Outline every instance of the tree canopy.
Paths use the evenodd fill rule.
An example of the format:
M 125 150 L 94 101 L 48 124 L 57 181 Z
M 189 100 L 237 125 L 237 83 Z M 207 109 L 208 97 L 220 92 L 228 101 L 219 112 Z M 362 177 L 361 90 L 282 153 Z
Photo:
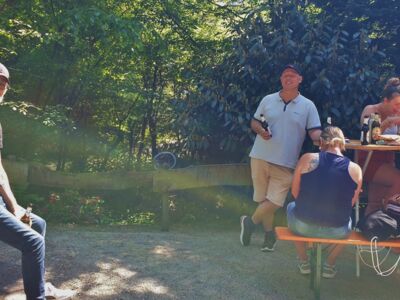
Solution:
M 6 138 L 5 152 L 22 158 L 52 163 L 60 170 L 91 171 L 143 167 L 158 151 L 171 150 L 182 160 L 202 162 L 236 162 L 245 160 L 253 137 L 248 124 L 262 96 L 279 89 L 279 70 L 285 63 L 297 63 L 303 71 L 302 93 L 315 102 L 322 119 L 331 116 L 347 135 L 353 137 L 357 136 L 360 111 L 367 103 L 378 102 L 383 80 L 400 71 L 400 63 L 397 48 L 399 42 L 398 1 L 318 1 L 254 0 L 232 1 L 197 0 L 175 1 L 136 0 L 78 1 L 0 1 L 0 58 L 10 68 L 12 88 L 6 98 L 9 102 L 0 111 Z M 31 147 L 18 147 L 23 138 Z

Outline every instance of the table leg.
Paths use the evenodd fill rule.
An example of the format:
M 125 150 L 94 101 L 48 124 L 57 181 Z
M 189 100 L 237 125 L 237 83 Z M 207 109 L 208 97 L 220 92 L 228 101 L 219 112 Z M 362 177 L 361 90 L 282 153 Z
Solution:
M 356 247 L 356 253 L 355 251 L 356 259 L 356 275 L 358 279 L 360 276 L 360 256 L 359 249 L 360 248 Z M 373 151 L 371 150 L 369 151 L 368 151 L 366 159 L 362 169 L 362 174 L 364 175 L 367 169 L 369 163 L 371 159 Z M 360 217 L 359 216 L 359 198 L 356 202 L 355 207 L 355 223 L 357 226 Z M 355 155 L 354 157 L 355 163 L 359 164 L 358 163 L 359 159 L 358 155 L 358 151 L 355 151 Z
M 371 159 L 373 151 L 368 151 L 368 153 L 364 164 L 362 170 L 362 174 L 364 175 L 367 169 L 369 163 Z M 355 224 L 357 224 L 359 220 L 359 200 L 357 200 L 355 206 Z M 356 151 L 355 159 L 355 163 L 358 163 L 358 151 Z

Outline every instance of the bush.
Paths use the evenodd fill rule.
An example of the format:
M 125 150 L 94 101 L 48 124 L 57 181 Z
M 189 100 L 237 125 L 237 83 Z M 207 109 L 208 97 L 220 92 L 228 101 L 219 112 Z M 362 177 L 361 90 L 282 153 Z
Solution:
M 154 224 L 157 220 L 156 215 L 159 215 L 160 205 L 159 199 L 151 193 L 147 193 L 144 189 L 139 189 L 127 191 L 92 193 L 84 193 L 73 189 L 52 191 L 50 192 L 46 189 L 31 187 L 26 190 L 16 186 L 14 192 L 19 204 L 24 207 L 32 204 L 34 213 L 41 216 L 47 221 L 51 223 L 58 223 L 63 224 L 67 223 L 78 224 L 119 224 L 123 225 L 134 224 Z

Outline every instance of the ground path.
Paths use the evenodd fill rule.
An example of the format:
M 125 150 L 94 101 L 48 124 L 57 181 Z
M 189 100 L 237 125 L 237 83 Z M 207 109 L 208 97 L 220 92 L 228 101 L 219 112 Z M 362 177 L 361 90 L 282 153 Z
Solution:
M 257 231 L 250 247 L 243 247 L 239 244 L 238 237 L 239 228 L 223 229 L 173 227 L 170 232 L 161 232 L 155 227 L 90 227 L 72 226 L 56 227 L 49 225 L 47 239 L 47 278 L 57 286 L 75 289 L 80 293 L 76 299 L 108 299 L 112 300 L 125 299 L 312 299 L 312 293 L 308 286 L 308 277 L 299 275 L 295 267 L 296 260 L 293 245 L 288 242 L 278 242 L 275 253 L 262 253 L 259 249 L 262 242 L 262 233 Z M 390 277 L 382 278 L 363 265 L 360 279 L 355 278 L 354 248 L 349 247 L 338 263 L 339 272 L 337 278 L 322 281 L 321 299 L 398 299 L 398 287 L 400 280 L 400 273 L 396 272 Z M 0 242 L 0 299 L 22 299 L 17 297 L 5 296 L 21 289 L 19 253 Z

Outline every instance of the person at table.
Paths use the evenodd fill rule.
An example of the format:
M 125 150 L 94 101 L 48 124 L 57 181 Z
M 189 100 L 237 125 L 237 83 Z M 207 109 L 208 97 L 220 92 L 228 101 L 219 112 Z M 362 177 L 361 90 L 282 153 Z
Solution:
M 392 151 L 375 151 L 372 156 L 364 175 L 364 180 L 368 185 L 368 204 L 365 213 L 366 215 L 378 209 L 382 208 L 382 199 L 393 195 L 400 192 L 400 170 L 395 167 L 395 153 Z M 363 120 L 364 116 L 368 116 L 372 113 L 378 113 L 381 118 L 381 132 L 385 134 L 398 134 L 400 126 L 400 78 L 395 77 L 388 80 L 384 88 L 382 95 L 382 99 L 380 103 L 366 106 L 361 115 L 361 120 Z M 359 151 L 359 162 L 362 167 L 365 163 L 367 151 Z
M 343 155 L 345 147 L 345 139 L 340 127 L 329 126 L 323 129 L 320 139 L 320 153 L 306 153 L 300 159 L 295 170 L 292 185 L 292 191 L 295 201 L 290 203 L 287 208 L 287 219 L 289 229 L 296 234 L 304 236 L 321 238 L 344 239 L 350 234 L 352 225 L 351 218 L 352 207 L 358 199 L 362 184 L 362 172 L 359 166 Z M 322 274 L 323 278 L 333 278 L 336 274 L 335 262 L 344 245 L 331 245 L 328 256 L 323 266 Z M 311 274 L 310 265 L 306 250 L 306 242 L 295 242 L 297 254 L 299 260 L 298 267 L 301 274 Z

